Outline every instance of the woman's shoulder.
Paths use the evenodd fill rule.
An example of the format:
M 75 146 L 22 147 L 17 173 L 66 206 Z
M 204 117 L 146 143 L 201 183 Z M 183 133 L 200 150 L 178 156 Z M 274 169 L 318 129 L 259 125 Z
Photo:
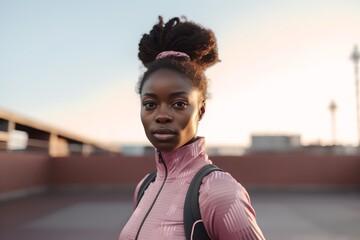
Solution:
M 225 171 L 213 171 L 203 178 L 202 185 L 202 189 L 203 187 L 206 192 L 213 192 L 214 190 L 218 190 L 218 188 L 231 189 L 235 190 L 233 189 L 235 188 L 241 190 L 245 190 L 245 189 L 242 184 L 235 179 L 229 172 Z
M 214 206 L 218 203 L 226 204 L 226 203 L 230 204 L 234 202 L 239 200 L 244 201 L 250 203 L 250 199 L 248 194 L 246 190 L 241 183 L 238 182 L 229 172 L 223 171 L 214 171 L 204 177 L 199 193 L 199 198 L 200 202 Z

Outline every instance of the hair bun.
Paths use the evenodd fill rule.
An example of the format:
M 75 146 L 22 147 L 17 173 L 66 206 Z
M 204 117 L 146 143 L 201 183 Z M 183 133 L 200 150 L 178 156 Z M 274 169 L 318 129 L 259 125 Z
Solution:
M 159 23 L 153 26 L 152 30 L 148 34 L 144 34 L 141 39 L 139 45 L 139 50 L 138 57 L 146 67 L 155 60 L 159 53 L 166 51 L 173 51 L 182 52 L 188 55 L 192 61 L 204 69 L 209 67 L 218 62 L 218 55 L 216 39 L 212 30 L 203 28 L 201 25 L 188 21 L 184 18 L 181 19 L 177 17 L 170 19 L 168 22 L 164 23 L 163 18 L 159 15 Z

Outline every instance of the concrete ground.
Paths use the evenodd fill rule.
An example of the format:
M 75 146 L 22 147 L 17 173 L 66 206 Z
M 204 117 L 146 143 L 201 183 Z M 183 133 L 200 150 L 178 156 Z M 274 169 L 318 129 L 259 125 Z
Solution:
M 62 191 L 58 190 L 10 201 L 0 202 L 0 240 L 7 240 L 100 240 L 116 240 L 122 228 L 131 214 L 132 210 L 131 197 L 132 191 L 128 190 L 96 191 Z M 273 192 L 269 191 L 265 192 L 250 192 L 253 205 L 257 213 L 258 222 L 266 238 L 280 240 L 351 240 L 360 239 L 360 192 L 353 191 L 333 192 Z

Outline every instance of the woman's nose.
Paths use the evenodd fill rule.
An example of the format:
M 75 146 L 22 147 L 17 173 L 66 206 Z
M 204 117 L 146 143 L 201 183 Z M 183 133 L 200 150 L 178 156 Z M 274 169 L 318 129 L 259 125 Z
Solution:
M 158 123 L 164 123 L 171 122 L 173 118 L 172 117 L 169 113 L 165 107 L 160 107 L 159 111 L 155 118 L 155 121 Z
M 172 118 L 170 116 L 166 115 L 160 115 L 160 114 L 155 118 L 157 119 L 155 119 L 157 123 L 164 123 L 171 122 L 172 120 Z

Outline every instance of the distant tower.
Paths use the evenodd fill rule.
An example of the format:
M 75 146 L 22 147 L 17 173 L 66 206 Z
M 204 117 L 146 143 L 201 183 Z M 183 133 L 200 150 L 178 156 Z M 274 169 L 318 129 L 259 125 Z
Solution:
M 336 103 L 332 100 L 330 103 L 329 108 L 331 115 L 331 121 L 332 127 L 331 125 L 332 133 L 332 145 L 336 145 L 337 140 L 336 137 L 336 115 L 335 117 L 336 113 L 337 107 Z
M 356 123 L 357 121 L 358 139 L 358 146 L 360 146 L 360 122 L 359 103 L 359 70 L 358 65 L 360 57 L 360 53 L 359 53 L 357 45 L 355 45 L 354 49 L 351 55 L 351 59 L 354 63 L 355 69 L 355 83 L 356 101 L 356 110 L 357 116 Z

